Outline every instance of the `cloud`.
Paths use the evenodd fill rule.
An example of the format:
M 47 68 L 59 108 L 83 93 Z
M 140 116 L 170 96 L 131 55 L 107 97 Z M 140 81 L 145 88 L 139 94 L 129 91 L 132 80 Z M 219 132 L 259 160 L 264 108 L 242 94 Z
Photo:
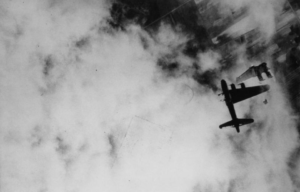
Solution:
M 205 71 L 218 68 L 220 67 L 219 62 L 219 61 L 221 58 L 221 56 L 216 52 L 214 52 L 210 50 L 207 52 L 203 53 L 199 53 L 198 57 L 199 57 L 201 69 L 204 71 Z
M 1 187 L 3 191 L 157 191 L 266 191 L 286 189 L 291 192 L 294 187 L 286 163 L 297 142 L 294 120 L 290 116 L 291 112 L 277 84 L 272 85 L 269 105 L 263 106 L 255 99 L 236 107 L 238 116 L 251 112 L 258 124 L 244 128 L 240 135 L 232 129 L 219 130 L 218 126 L 230 118 L 228 110 L 211 88 L 207 88 L 207 83 L 196 81 L 193 75 L 198 71 L 200 76 L 205 72 L 218 68 L 218 55 L 212 52 L 201 53 L 197 59 L 186 56 L 183 52 L 185 44 L 189 39 L 188 35 L 163 24 L 157 33 L 149 34 L 138 26 L 131 24 L 123 30 L 111 29 L 105 20 L 109 15 L 107 1 L 52 1 L 32 2 L 24 5 L 21 1 L 5 2 L 5 13 L 1 23 L 1 40 L 9 46 L 2 46 L 1 66 L 0 103 L 1 117 L 0 121 L 2 154 L 1 165 Z M 166 62 L 173 61 L 178 63 L 179 68 L 176 75 L 170 75 L 170 70 L 159 65 L 159 60 L 163 57 L 167 57 Z M 216 75 L 210 83 L 217 87 L 220 76 Z M 200 60 L 200 70 L 193 66 Z
M 237 36 L 241 35 L 253 29 L 258 28 L 261 34 L 261 40 L 264 41 L 269 42 L 275 33 L 276 29 L 276 18 L 281 12 L 284 1 L 282 0 L 276 1 L 278 0 L 260 0 L 254 1 L 244 0 L 238 1 L 240 0 L 227 0 L 223 1 L 215 1 L 220 3 L 220 9 L 231 10 L 226 14 L 230 14 L 243 7 L 247 7 L 247 11 L 244 18 L 232 27 L 230 27 L 228 33 Z

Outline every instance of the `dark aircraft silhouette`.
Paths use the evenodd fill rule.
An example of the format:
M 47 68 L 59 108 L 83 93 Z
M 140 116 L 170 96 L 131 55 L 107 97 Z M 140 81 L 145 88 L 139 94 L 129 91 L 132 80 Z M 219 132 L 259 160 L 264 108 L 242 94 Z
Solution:
M 255 121 L 252 119 L 238 119 L 235 112 L 234 105 L 232 105 L 236 103 L 244 100 L 269 90 L 269 85 L 256 86 L 252 87 L 248 87 L 246 88 L 244 83 L 241 84 L 241 88 L 237 89 L 234 84 L 231 84 L 231 90 L 228 90 L 228 88 L 227 84 L 225 80 L 221 80 L 221 85 L 223 92 L 222 94 L 224 95 L 226 104 L 229 110 L 232 120 L 223 124 L 222 123 L 219 127 L 221 130 L 223 127 L 232 126 L 236 128 L 237 132 L 240 132 L 239 126 L 241 126 L 247 124 L 253 123 Z
M 236 82 L 239 83 L 240 83 L 252 77 L 258 76 L 259 81 L 263 81 L 262 73 L 264 73 L 266 74 L 268 78 L 272 78 L 273 76 L 269 70 L 266 63 L 264 62 L 257 66 L 252 66 L 243 73 L 243 74 L 236 78 Z

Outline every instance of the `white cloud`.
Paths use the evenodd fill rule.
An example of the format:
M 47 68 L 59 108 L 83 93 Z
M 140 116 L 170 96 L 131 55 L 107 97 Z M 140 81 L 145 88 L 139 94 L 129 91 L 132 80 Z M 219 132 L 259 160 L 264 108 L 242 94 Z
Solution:
M 221 58 L 221 56 L 216 52 L 210 50 L 204 53 L 199 53 L 198 56 L 199 61 L 201 69 L 201 70 L 206 71 L 212 69 L 216 69 L 220 67 L 219 62 L 219 61 Z
M 2 2 L 6 12 L 1 22 L 1 41 L 10 46 L 2 46 L 1 65 L 0 94 L 1 168 L 1 188 L 4 192 L 15 191 L 180 191 L 225 191 L 229 189 L 249 191 L 270 191 L 282 186 L 288 190 L 293 188 L 286 171 L 286 159 L 296 144 L 296 132 L 280 91 L 272 93 L 270 105 L 265 108 L 253 109 L 254 118 L 267 124 L 260 132 L 255 124 L 252 128 L 244 128 L 241 134 L 237 134 L 233 129 L 218 130 L 218 125 L 226 121 L 230 118 L 226 107 L 212 91 L 206 93 L 198 90 L 202 87 L 188 75 L 171 78 L 164 76 L 156 62 L 161 55 L 160 50 L 164 53 L 175 52 L 178 61 L 185 62 L 185 66 L 191 66 L 193 61 L 175 50 L 189 38 L 164 26 L 154 39 L 137 26 L 130 26 L 124 31 L 115 31 L 111 33 L 102 29 L 107 27 L 101 18 L 107 17 L 107 6 L 104 2 L 92 1 L 33 2 L 23 5 L 22 1 Z M 206 53 L 203 63 L 204 70 L 217 67 L 212 53 Z M 141 41 L 141 36 L 150 44 L 147 49 Z M 236 106 L 237 110 L 247 113 L 243 106 Z M 279 128 L 286 126 L 285 132 Z

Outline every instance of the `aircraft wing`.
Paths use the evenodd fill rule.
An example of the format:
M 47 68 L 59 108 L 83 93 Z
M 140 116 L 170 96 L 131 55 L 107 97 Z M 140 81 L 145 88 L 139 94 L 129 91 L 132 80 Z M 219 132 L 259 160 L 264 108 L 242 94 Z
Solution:
M 240 83 L 250 78 L 255 77 L 256 77 L 256 74 L 253 67 L 251 67 L 248 69 L 242 74 L 238 77 L 236 79 L 236 83 Z
M 231 96 L 231 101 L 233 104 L 239 102 L 257 95 L 264 92 L 268 91 L 270 87 L 268 86 L 270 85 L 261 85 L 263 86 L 258 86 L 242 88 L 229 90 L 230 98 Z
M 265 63 L 261 64 L 259 67 L 258 65 L 260 73 L 265 73 L 266 74 L 268 78 L 272 78 L 273 76 L 270 71 L 266 64 L 264 66 L 263 64 Z

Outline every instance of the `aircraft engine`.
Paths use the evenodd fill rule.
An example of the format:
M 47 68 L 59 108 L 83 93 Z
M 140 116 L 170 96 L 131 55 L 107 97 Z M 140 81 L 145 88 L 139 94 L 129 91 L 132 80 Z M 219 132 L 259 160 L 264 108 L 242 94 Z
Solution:
M 237 89 L 236 88 L 234 84 L 231 84 L 231 89 L 233 90 Z
M 246 88 L 245 83 L 242 83 L 240 84 L 242 89 Z

